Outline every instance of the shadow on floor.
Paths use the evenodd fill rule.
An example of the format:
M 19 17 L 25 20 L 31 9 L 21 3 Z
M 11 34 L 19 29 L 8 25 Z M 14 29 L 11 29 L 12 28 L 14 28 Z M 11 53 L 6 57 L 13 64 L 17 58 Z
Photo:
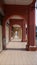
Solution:
M 4 50 L 13 50 L 24 51 L 27 49 L 25 48 L 7 48 Z

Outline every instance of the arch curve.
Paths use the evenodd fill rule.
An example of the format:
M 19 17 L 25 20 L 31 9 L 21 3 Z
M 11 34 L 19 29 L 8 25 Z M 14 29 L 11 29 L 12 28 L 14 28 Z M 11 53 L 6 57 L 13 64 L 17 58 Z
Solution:
M 18 15 L 9 15 L 5 16 L 3 21 L 6 21 L 10 19 L 24 19 L 24 16 Z

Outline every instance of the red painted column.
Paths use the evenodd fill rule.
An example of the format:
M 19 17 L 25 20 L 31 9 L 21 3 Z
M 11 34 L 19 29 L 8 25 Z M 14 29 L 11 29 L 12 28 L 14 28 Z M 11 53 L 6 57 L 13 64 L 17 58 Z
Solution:
M 36 50 L 35 39 L 35 8 L 31 8 L 30 10 L 29 8 L 29 14 L 28 12 L 29 15 L 28 20 L 29 18 L 28 23 L 28 40 L 29 50 L 33 50 L 32 51 Z
M 25 42 L 26 40 L 26 29 L 25 25 L 26 25 L 25 21 L 23 21 L 22 33 L 22 41 Z

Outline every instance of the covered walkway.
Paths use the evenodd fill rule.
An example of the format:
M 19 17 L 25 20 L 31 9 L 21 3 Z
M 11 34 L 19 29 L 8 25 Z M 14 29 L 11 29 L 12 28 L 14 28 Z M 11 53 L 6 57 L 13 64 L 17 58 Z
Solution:
M 25 1 L 21 0 L 23 1 L 17 0 L 19 1 L 16 0 L 16 3 L 15 0 L 2 0 L 4 1 L 1 0 L 0 3 L 0 50 L 1 52 L 3 48 L 5 51 L 6 47 L 6 44 L 11 41 L 12 38 L 14 39 L 12 41 L 15 41 L 14 37 L 19 39 L 20 37 L 22 43 L 23 42 L 27 41 L 26 49 L 30 51 L 31 50 L 32 51 L 36 51 L 36 47 L 35 38 L 36 33 L 35 35 L 35 4 L 36 0 L 28 0 L 26 1 L 24 0 Z M 27 39 L 26 37 L 27 34 Z M 18 41 L 17 39 L 16 41 Z M 19 3 L 20 3 L 20 4 L 19 5 Z M 20 45 L 19 46 L 20 48 Z
M 37 44 L 36 46 L 37 41 L 35 41 L 35 34 L 36 36 L 35 31 L 35 6 L 36 8 L 35 4 L 36 0 L 0 0 L 0 65 L 37 65 L 37 53 L 36 48 L 37 50 Z M 11 42 L 13 41 L 18 41 L 16 42 Z M 27 51 L 25 51 L 26 48 Z

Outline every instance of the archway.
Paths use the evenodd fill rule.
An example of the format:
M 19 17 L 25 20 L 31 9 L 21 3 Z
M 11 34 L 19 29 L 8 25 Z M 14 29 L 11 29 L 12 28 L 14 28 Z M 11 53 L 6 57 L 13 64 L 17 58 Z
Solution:
M 11 35 L 12 33 L 11 37 L 11 41 L 22 41 L 22 29 L 20 25 L 15 24 L 15 25 L 12 26 Z
M 15 48 L 19 48 L 19 47 L 25 49 L 26 48 L 26 44 L 28 44 L 26 43 L 27 42 L 27 39 L 26 39 L 26 24 L 24 18 L 22 18 L 21 16 L 10 16 L 9 18 L 7 18 L 7 20 L 5 19 L 5 36 L 6 38 L 5 39 L 6 39 L 6 44 L 5 44 L 5 47 L 7 50 L 8 48 L 14 48 L 13 46 L 15 46 L 16 45 L 17 47 L 15 47 Z M 17 43 L 18 45 L 14 44 L 14 45 L 11 45 L 12 47 L 9 47 L 10 45 L 9 43 L 12 42 L 11 44 L 14 43 L 13 41 L 17 42 L 16 41 L 19 41 L 19 43 Z M 20 44 L 21 41 L 21 44 Z M 13 30 L 14 29 L 14 30 Z M 14 33 L 13 33 L 14 32 Z M 25 44 L 26 43 L 26 44 Z M 8 46 L 7 46 L 8 45 Z M 18 45 L 19 45 L 19 46 Z M 20 47 L 21 46 L 21 47 Z

